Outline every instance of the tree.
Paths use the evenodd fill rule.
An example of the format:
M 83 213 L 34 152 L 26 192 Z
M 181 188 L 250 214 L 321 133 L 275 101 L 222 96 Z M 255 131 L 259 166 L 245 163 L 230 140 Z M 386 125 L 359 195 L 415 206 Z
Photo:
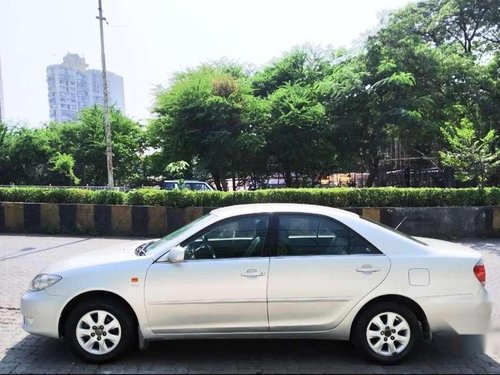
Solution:
M 287 186 L 307 184 L 308 186 L 317 184 L 320 178 L 331 171 L 336 164 L 336 156 L 332 131 L 332 126 L 326 122 L 325 109 L 319 101 L 315 85 L 332 71 L 332 62 L 328 51 L 313 47 L 309 45 L 304 45 L 291 50 L 252 77 L 252 86 L 254 94 L 259 98 L 267 99 L 269 110 L 269 125 L 262 144 L 267 140 L 266 152 L 270 157 L 267 166 L 269 175 L 279 171 L 283 173 Z
M 151 145 L 157 148 L 165 161 L 185 160 L 190 162 L 196 161 L 197 168 L 206 169 L 212 177 L 218 190 L 227 190 L 226 178 L 233 176 L 242 164 L 242 158 L 248 159 L 250 155 L 243 155 L 240 148 L 247 144 L 251 134 L 260 124 L 249 119 L 253 116 L 260 116 L 259 111 L 265 108 L 256 103 L 251 95 L 248 81 L 239 68 L 220 64 L 210 64 L 178 74 L 169 88 L 160 90 L 157 94 L 155 109 L 156 117 L 150 124 L 149 132 Z M 259 148 L 252 150 L 252 154 L 258 154 Z
M 106 154 L 106 148 L 104 134 L 104 115 L 101 107 L 95 106 L 80 111 L 78 120 L 72 123 L 48 125 L 50 129 L 58 134 L 63 141 L 60 145 L 60 152 L 73 156 L 75 163 L 74 170 L 76 175 L 81 177 L 81 184 L 105 185 L 107 181 Z M 139 124 L 128 118 L 116 109 L 111 109 L 110 116 L 112 140 L 114 175 L 117 184 L 125 184 L 137 177 L 141 164 L 141 154 L 144 147 L 144 132 Z
M 479 187 L 483 187 L 486 181 L 491 175 L 500 165 L 500 149 L 495 147 L 497 140 L 495 131 L 491 130 L 483 137 L 478 136 L 475 127 L 469 119 L 465 118 L 460 121 L 460 126 L 453 126 L 450 122 L 442 129 L 443 135 L 450 147 L 450 150 L 439 152 L 442 163 L 455 169 L 457 178 L 461 181 L 472 181 L 478 184 Z
M 245 182 L 249 179 L 251 186 L 257 186 L 265 182 L 272 173 L 270 166 L 271 161 L 269 154 L 269 136 L 271 128 L 271 108 L 268 100 L 258 97 L 247 95 L 245 98 L 245 105 L 241 114 L 241 130 L 238 136 L 235 140 L 235 157 L 232 164 L 233 178 L 237 176 Z M 233 187 L 235 185 L 233 179 Z
M 487 52 L 493 49 L 497 49 L 500 42 L 500 8 L 497 0 L 428 0 L 410 4 L 393 14 L 389 21 L 388 28 L 392 30 L 400 30 L 430 43 L 438 47 L 446 44 L 459 46 L 464 54 L 481 53 Z
M 173 175 L 173 178 L 178 179 L 178 183 L 180 188 L 184 187 L 185 176 L 185 172 L 189 169 L 190 165 L 186 161 L 182 160 L 178 161 L 172 162 L 167 165 L 166 170 L 169 173 Z
M 437 14 L 435 15 L 438 26 L 444 29 L 445 37 L 445 41 L 458 43 L 463 49 L 464 53 L 470 54 L 476 49 L 481 50 L 490 49 L 492 44 L 500 43 L 500 13 L 497 0 L 442 0 Z
M 8 141 L 9 131 L 8 127 L 4 124 L 0 122 L 0 184 L 4 184 L 9 183 L 8 179 L 9 179 L 8 175 L 9 173 L 10 167 L 8 151 Z
M 68 184 L 73 185 L 77 185 L 80 183 L 80 179 L 75 176 L 74 171 L 75 162 L 72 156 L 68 154 L 57 153 L 55 156 L 51 157 L 49 161 L 49 166 L 50 164 L 49 170 L 55 174 L 58 179 L 59 185 L 64 185 Z
M 335 68 L 331 75 L 325 78 L 318 86 L 322 96 L 322 101 L 327 111 L 328 121 L 333 124 L 333 133 L 337 143 L 342 160 L 340 165 L 367 169 L 369 174 L 366 186 L 373 186 L 383 154 L 392 138 L 410 138 L 410 135 L 422 130 L 422 109 L 429 103 L 415 91 L 416 80 L 411 72 L 406 71 L 385 53 L 383 46 L 376 38 L 368 42 L 369 48 L 365 55 L 349 57 Z
M 62 123 L 52 122 L 40 128 L 29 128 L 25 126 L 19 126 L 11 128 L 0 128 L 0 134 L 3 140 L 0 152 L 0 181 L 4 183 L 27 184 L 46 184 L 61 185 L 82 183 L 96 185 L 106 185 L 107 177 L 102 109 L 98 107 L 91 107 L 80 112 L 78 121 Z M 116 110 L 111 109 L 111 118 L 115 172 L 117 183 L 129 183 L 137 174 L 140 167 L 144 135 L 140 125 L 129 119 Z
M 6 125 L 0 122 L 0 150 L 2 150 L 4 145 L 5 139 L 8 129 Z
M 5 153 L 3 171 L 2 176 L 5 180 L 2 183 L 8 183 L 38 185 L 47 184 L 51 182 L 48 176 L 48 164 L 49 160 L 54 154 L 52 134 L 43 129 L 31 129 L 24 127 L 17 127 L 6 133 L 3 148 Z
M 116 183 L 149 183 L 169 175 L 171 162 L 183 160 L 190 165 L 183 171 L 184 177 L 212 178 L 218 190 L 227 190 L 227 178 L 237 179 L 257 185 L 276 173 L 283 173 L 288 186 L 314 185 L 324 175 L 336 172 L 369 171 L 368 186 L 375 184 L 379 169 L 391 153 L 391 145 L 398 144 L 404 151 L 404 156 L 436 156 L 454 151 L 447 137 L 442 137 L 442 130 L 453 138 L 469 136 L 473 126 L 475 141 L 490 144 L 476 150 L 477 154 L 489 148 L 492 152 L 500 148 L 500 138 L 490 135 L 500 133 L 500 8 L 497 0 L 423 0 L 406 6 L 384 18 L 379 29 L 365 40 L 361 49 L 354 51 L 320 49 L 307 45 L 296 47 L 255 72 L 250 71 L 240 64 L 225 60 L 204 65 L 178 73 L 169 85 L 157 90 L 153 117 L 146 129 L 114 109 L 111 114 Z M 38 129 L 0 126 L 0 179 L 3 183 L 42 184 L 74 183 L 77 175 L 83 184 L 103 185 L 107 182 L 102 109 L 94 107 L 82 111 L 77 121 L 62 124 L 52 123 Z M 490 183 L 500 183 L 500 169 L 484 167 L 480 183 L 485 184 L 486 173 Z M 457 126 L 463 134 L 454 133 L 453 126 Z M 472 124 L 460 125 L 466 119 Z
M 330 62 L 326 55 L 325 51 L 306 44 L 306 45 L 293 48 L 290 52 L 285 53 L 282 57 L 272 62 L 271 64 L 255 74 L 252 79 L 252 87 L 256 95 L 262 97 L 266 97 L 278 89 L 288 84 L 310 86 L 324 77 L 328 74 L 331 67 Z
M 379 163 L 392 141 L 396 141 L 404 146 L 408 156 L 432 156 L 448 146 L 440 136 L 440 126 L 447 121 L 459 121 L 461 116 L 470 117 L 482 136 L 490 129 L 498 126 L 498 111 L 495 61 L 495 53 L 489 64 L 480 63 L 474 54 L 460 50 L 458 41 L 451 40 L 445 26 L 454 17 L 448 7 L 451 1 L 426 1 L 410 5 L 390 16 L 384 27 L 366 41 L 364 53 L 354 56 L 346 56 L 319 85 L 323 95 L 322 102 L 327 110 L 327 114 L 334 127 L 335 137 L 339 139 L 339 155 L 346 156 L 344 165 L 365 168 L 371 173 L 367 185 L 371 185 L 377 173 Z M 472 46 L 478 51 L 483 51 L 486 42 L 476 34 Z M 468 1 L 468 12 L 481 12 L 479 2 Z M 481 32 L 494 26 L 484 24 Z M 465 113 L 456 113 L 457 104 Z M 351 150 L 343 149 L 346 144 Z M 491 42 L 488 48 L 493 48 Z
M 305 86 L 288 84 L 273 92 L 269 97 L 271 109 L 271 125 L 269 135 L 269 144 L 267 149 L 274 162 L 275 171 L 283 171 L 286 186 L 290 187 L 297 183 L 301 184 L 298 177 L 302 176 L 313 179 L 309 184 L 316 184 L 321 177 L 328 173 L 335 164 L 335 151 L 332 145 L 332 138 L 331 127 L 326 123 L 325 110 L 322 104 L 317 101 L 313 88 Z

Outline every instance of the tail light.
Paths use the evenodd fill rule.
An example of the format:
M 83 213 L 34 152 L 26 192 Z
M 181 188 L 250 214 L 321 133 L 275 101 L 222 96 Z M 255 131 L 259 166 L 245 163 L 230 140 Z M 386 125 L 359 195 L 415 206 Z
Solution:
M 480 283 L 484 286 L 485 286 L 486 278 L 486 269 L 484 264 L 482 260 L 481 260 L 475 265 L 473 270 L 476 277 Z

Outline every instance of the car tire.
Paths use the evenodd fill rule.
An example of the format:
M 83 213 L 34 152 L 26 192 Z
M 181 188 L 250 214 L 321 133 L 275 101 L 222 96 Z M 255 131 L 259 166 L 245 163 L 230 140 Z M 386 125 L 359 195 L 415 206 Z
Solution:
M 399 363 L 407 357 L 413 350 L 416 344 L 420 341 L 421 333 L 419 322 L 411 309 L 404 305 L 392 302 L 382 302 L 384 303 L 375 304 L 362 311 L 354 326 L 352 341 L 355 347 L 359 350 L 371 361 L 381 364 L 390 365 Z
M 98 299 L 91 301 L 85 301 L 78 304 L 75 308 L 71 310 L 66 320 L 64 328 L 65 336 L 65 340 L 76 355 L 89 362 L 98 363 L 102 363 L 115 359 L 133 347 L 136 341 L 136 327 L 133 319 L 131 318 L 128 306 L 121 302 L 108 299 Z

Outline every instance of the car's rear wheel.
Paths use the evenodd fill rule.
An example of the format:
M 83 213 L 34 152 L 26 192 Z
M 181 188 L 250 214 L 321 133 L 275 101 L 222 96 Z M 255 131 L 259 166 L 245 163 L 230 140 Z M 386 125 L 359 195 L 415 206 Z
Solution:
M 384 364 L 395 364 L 401 361 L 410 354 L 413 349 L 420 338 L 420 329 L 418 321 L 414 313 L 406 306 L 390 302 L 385 302 L 371 306 L 364 310 L 355 324 L 353 335 L 353 342 L 357 348 L 363 352 L 370 360 Z
M 95 301 L 85 301 L 79 304 L 69 313 L 65 326 L 65 339 L 69 344 L 74 353 L 88 361 L 100 363 L 108 361 L 116 358 L 132 347 L 135 337 L 134 321 L 129 317 L 128 310 L 123 304 L 116 301 L 97 300 Z

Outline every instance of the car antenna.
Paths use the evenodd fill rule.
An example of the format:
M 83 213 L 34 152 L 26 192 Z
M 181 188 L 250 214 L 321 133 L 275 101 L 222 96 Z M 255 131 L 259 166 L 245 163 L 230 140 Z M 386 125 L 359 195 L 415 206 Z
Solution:
M 395 230 L 399 230 L 398 229 L 403 223 L 407 218 L 407 216 L 405 216 L 401 222 L 395 227 Z

